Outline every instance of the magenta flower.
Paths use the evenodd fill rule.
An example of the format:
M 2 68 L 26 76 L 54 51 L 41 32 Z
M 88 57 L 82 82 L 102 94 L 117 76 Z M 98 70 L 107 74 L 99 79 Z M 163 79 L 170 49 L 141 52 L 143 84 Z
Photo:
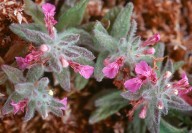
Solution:
M 125 88 L 129 90 L 130 92 L 134 93 L 139 89 L 140 89 L 143 83 L 143 82 L 140 78 L 136 77 L 137 78 L 133 78 L 128 80 L 124 83 Z
M 182 79 L 178 81 L 173 83 L 173 88 L 177 89 L 178 91 L 178 95 L 181 95 L 179 96 L 186 94 L 192 90 L 192 87 L 190 87 L 188 79 L 185 72 L 184 74 L 183 72 L 182 77 Z
M 66 110 L 67 108 L 67 97 L 66 97 L 64 98 L 61 100 L 60 99 L 60 103 L 64 104 L 62 105 L 64 106 L 59 109 Z
M 160 35 L 158 34 L 154 34 L 153 36 L 149 38 L 145 41 L 142 43 L 142 45 L 143 47 L 151 45 L 153 45 L 160 40 Z
M 137 64 L 136 65 L 135 70 L 136 74 L 140 76 L 140 78 L 144 79 L 142 80 L 148 79 L 155 83 L 157 81 L 157 77 L 155 72 L 154 71 L 145 61 L 142 61 Z
M 87 79 L 89 79 L 93 73 L 94 69 L 94 67 L 86 65 L 82 65 L 75 62 L 71 62 L 70 60 L 69 64 L 74 70 L 75 72 L 79 72 L 80 75 Z
M 18 113 L 20 111 L 24 112 L 24 108 L 25 108 L 28 102 L 28 100 L 26 99 L 22 100 L 20 102 L 16 103 L 13 101 L 10 103 L 12 105 L 14 109 L 14 114 Z
M 47 16 L 54 16 L 55 14 L 55 6 L 51 4 L 47 3 L 46 3 L 42 5 L 42 9 L 44 14 Z
M 29 66 L 30 62 L 26 61 L 25 58 L 19 57 L 15 57 L 17 64 L 18 65 L 20 69 L 24 70 L 25 69 Z
M 109 64 L 105 67 L 104 67 L 102 71 L 105 77 L 107 77 L 111 79 L 115 78 L 115 77 L 117 74 L 119 70 L 119 65 L 115 62 Z
M 19 67 L 19 68 L 23 70 L 30 67 L 31 66 L 36 62 L 40 61 L 40 57 L 44 54 L 43 53 L 42 51 L 32 51 L 32 52 L 28 54 L 25 58 L 19 57 L 15 57 L 17 64 Z
M 107 77 L 111 79 L 115 78 L 115 77 L 117 74 L 120 68 L 123 64 L 124 63 L 124 59 L 125 58 L 122 57 L 118 58 L 115 62 L 109 63 L 108 62 L 108 57 L 107 60 L 103 63 L 106 63 L 103 65 L 106 65 L 103 69 L 102 71 L 105 77 Z
M 53 26 L 58 22 L 54 19 L 55 11 L 55 6 L 51 4 L 47 3 L 46 3 L 42 5 L 43 12 L 45 16 L 44 20 L 46 25 L 46 27 L 48 30 L 50 36 L 53 37 L 54 37 L 54 33 Z
M 137 77 L 135 78 L 130 79 L 125 82 L 124 84 L 125 88 L 129 90 L 129 91 L 134 93 L 135 92 L 140 89 L 142 85 L 147 79 L 151 81 L 152 83 L 156 83 L 157 79 L 156 73 L 153 70 L 145 61 L 143 61 L 139 62 L 137 65 L 136 63 L 135 71 L 137 75 Z

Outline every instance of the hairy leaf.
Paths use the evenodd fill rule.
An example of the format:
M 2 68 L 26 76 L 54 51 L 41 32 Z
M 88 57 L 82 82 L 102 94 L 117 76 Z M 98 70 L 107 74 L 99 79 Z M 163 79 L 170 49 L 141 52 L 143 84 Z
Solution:
M 106 51 L 102 52 L 99 53 L 101 54 L 99 54 L 96 62 L 94 71 L 94 75 L 97 81 L 101 81 L 103 79 L 104 75 L 102 72 L 103 67 L 104 69 L 104 64 L 103 63 L 104 61 L 107 57 L 109 53 Z
M 81 0 L 78 4 L 73 7 L 69 9 L 65 12 L 63 13 L 65 14 L 61 15 L 57 24 L 56 27 L 59 30 L 57 31 L 61 31 L 65 29 L 66 28 L 72 27 L 76 26 L 80 24 L 83 18 L 84 13 L 88 2 L 88 0 Z
M 18 69 L 7 65 L 4 65 L 1 67 L 4 72 L 5 72 L 8 78 L 11 82 L 15 84 L 16 83 L 20 83 L 24 81 L 25 81 L 25 79 L 23 75 L 23 72 L 22 71 Z
M 35 65 L 28 70 L 26 77 L 27 81 L 31 82 L 35 82 L 36 81 L 40 78 L 41 78 L 42 74 L 43 76 L 44 70 L 44 69 L 42 65 L 36 64 L 38 65 Z
M 130 28 L 131 23 L 130 22 L 131 17 L 133 8 L 133 4 L 132 3 L 128 3 L 125 8 L 121 10 L 121 11 L 118 15 L 115 21 L 114 22 L 111 32 L 111 35 L 116 38 L 119 39 L 123 37 L 127 37 L 125 36 L 127 35 Z
M 55 73 L 56 78 L 59 82 L 59 83 L 64 90 L 69 91 L 70 89 L 70 73 L 69 69 L 65 68 L 63 68 L 63 70 L 59 73 Z
M 35 23 L 41 25 L 41 27 L 44 27 L 44 15 L 40 7 L 32 1 L 30 0 L 24 0 L 24 5 L 25 3 L 24 9 L 25 13 L 31 16 Z
M 38 31 L 32 30 L 25 28 L 21 25 L 17 24 L 11 24 L 10 28 L 12 31 L 23 39 L 34 43 L 37 45 L 46 44 L 52 44 L 53 42 L 51 38 L 48 34 Z
M 79 90 L 83 89 L 87 84 L 89 80 L 86 79 L 79 74 L 78 74 L 75 79 L 75 88 L 77 88 Z

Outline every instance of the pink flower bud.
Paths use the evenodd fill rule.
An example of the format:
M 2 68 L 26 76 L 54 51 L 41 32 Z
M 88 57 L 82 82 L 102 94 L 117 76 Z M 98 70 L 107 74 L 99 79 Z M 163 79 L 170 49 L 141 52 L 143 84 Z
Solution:
M 147 108 L 148 107 L 144 106 L 141 111 L 139 115 L 139 116 L 141 119 L 145 119 L 146 118 Z
M 175 95 L 178 95 L 179 91 L 176 89 L 174 89 L 173 92 Z
M 45 44 L 44 44 L 40 46 L 40 50 L 43 52 L 48 52 L 49 51 L 49 47 Z
M 157 42 L 160 40 L 160 35 L 158 34 L 156 34 L 154 35 L 146 40 L 146 42 L 145 40 L 142 44 L 143 47 L 151 45 L 155 45 L 153 44 Z
M 161 110 L 165 107 L 164 106 L 162 101 L 159 101 L 157 105 L 157 107 L 160 111 Z
M 155 49 L 154 48 L 150 48 L 148 49 L 143 51 L 143 54 L 147 54 L 152 55 L 155 53 Z
M 171 87 L 171 84 L 168 84 L 164 87 L 167 89 Z
M 172 75 L 173 74 L 169 71 L 166 71 L 164 75 L 165 80 L 166 79 L 171 77 Z
M 65 57 L 61 57 L 60 60 L 60 61 L 62 65 L 62 67 L 66 68 L 67 67 L 69 66 L 69 62 L 65 59 L 63 58 Z

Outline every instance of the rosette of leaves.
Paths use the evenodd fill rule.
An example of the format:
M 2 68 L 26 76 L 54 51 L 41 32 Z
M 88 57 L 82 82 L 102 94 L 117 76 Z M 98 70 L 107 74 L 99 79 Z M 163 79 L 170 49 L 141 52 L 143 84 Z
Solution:
M 42 44 L 46 44 L 49 48 L 49 51 L 45 52 L 45 54 L 41 57 L 48 60 L 44 68 L 46 71 L 53 72 L 54 77 L 58 81 L 62 88 L 68 91 L 70 90 L 70 72 L 69 68 L 63 68 L 61 64 L 60 57 L 63 56 L 66 60 L 70 61 L 74 61 L 83 64 L 88 63 L 93 64 L 92 60 L 96 57 L 88 50 L 82 47 L 78 46 L 74 44 L 80 43 L 84 43 L 84 37 L 90 35 L 83 30 L 75 28 L 73 28 L 77 26 L 81 23 L 88 0 L 82 0 L 73 7 L 68 9 L 64 13 L 59 16 L 57 25 L 56 26 L 54 38 L 51 38 L 48 34 L 46 30 L 43 18 L 44 18 L 42 11 L 40 7 L 29 0 L 25 0 L 25 12 L 30 15 L 33 19 L 35 23 L 18 25 L 19 24 L 13 24 L 9 27 L 13 32 L 25 40 L 29 41 L 34 43 L 36 47 L 40 47 Z M 79 81 L 79 77 L 77 76 L 78 79 L 74 81 Z M 75 83 L 78 84 L 78 82 Z
M 102 48 L 97 60 L 95 67 L 95 76 L 98 82 L 102 80 L 104 76 L 102 72 L 102 70 L 104 66 L 103 61 L 108 57 L 109 57 L 109 61 L 113 62 L 115 60 L 120 57 L 124 57 L 125 59 L 124 65 L 129 66 L 132 70 L 132 66 L 134 66 L 138 61 L 146 59 L 149 60 L 151 56 L 145 56 L 144 54 L 142 55 L 143 51 L 144 51 L 150 47 L 141 47 L 141 41 L 139 36 L 135 36 L 136 28 L 137 28 L 137 24 L 135 20 L 131 20 L 131 16 L 133 8 L 133 7 L 132 3 L 128 3 L 124 8 L 117 7 L 113 9 L 107 13 L 103 20 L 111 22 L 110 23 L 106 30 L 102 24 L 103 23 L 97 22 L 96 24 L 93 31 L 95 39 L 96 44 L 100 46 L 99 48 Z M 141 55 L 143 56 L 138 56 Z
M 48 94 L 48 87 L 49 79 L 45 77 L 38 80 L 42 75 L 43 73 L 43 66 L 35 66 L 28 70 L 26 76 L 24 76 L 22 71 L 16 68 L 10 66 L 4 65 L 2 67 L 3 70 L 6 74 L 10 82 L 14 84 L 14 92 L 12 92 L 4 105 L 2 109 L 3 114 L 7 114 L 13 112 L 13 107 L 11 104 L 13 101 L 17 103 L 25 99 L 27 99 L 26 113 L 25 114 L 24 120 L 27 121 L 31 119 L 34 115 L 35 114 L 35 110 L 37 110 L 43 118 L 47 117 L 49 112 L 51 112 L 56 115 L 58 116 L 62 116 L 63 112 L 61 108 L 65 107 L 64 106 L 58 99 L 54 99 L 51 95 Z
M 145 122 L 150 132 L 155 133 L 159 133 L 160 120 L 161 120 L 162 115 L 167 115 L 169 109 L 174 109 L 182 111 L 188 111 L 192 110 L 192 107 L 187 103 L 174 91 L 175 89 L 172 85 L 171 78 L 165 78 L 164 75 L 166 71 L 169 71 L 173 73 L 175 71 L 174 66 L 171 60 L 168 60 L 165 65 L 161 70 L 161 74 L 158 79 L 156 83 L 154 84 L 149 81 L 146 82 L 138 92 L 133 93 L 129 91 L 123 92 L 121 95 L 126 99 L 130 101 L 135 101 L 142 100 L 142 101 L 139 106 L 138 109 L 143 106 L 147 106 L 147 112 L 145 120 Z M 158 108 L 159 105 L 163 105 L 163 108 Z M 171 85 L 171 87 L 167 87 L 167 85 Z

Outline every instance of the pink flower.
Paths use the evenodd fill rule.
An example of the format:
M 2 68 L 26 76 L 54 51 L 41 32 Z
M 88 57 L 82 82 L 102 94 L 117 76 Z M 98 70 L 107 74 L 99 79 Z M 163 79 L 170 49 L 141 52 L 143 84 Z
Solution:
M 41 55 L 43 55 L 43 52 L 41 51 L 33 51 L 27 55 L 26 56 L 25 58 L 19 57 L 15 57 L 17 63 L 19 67 L 19 68 L 24 70 L 24 69 L 28 68 L 36 62 L 41 60 L 40 59 Z
M 47 3 L 46 3 L 42 5 L 42 9 L 44 14 L 47 16 L 54 16 L 55 14 L 55 6 L 51 4 Z
M 150 48 L 145 50 L 144 49 L 143 54 L 149 55 L 153 55 L 155 53 L 155 49 L 154 48 Z
M 141 119 L 145 119 L 146 118 L 147 108 L 148 107 L 144 106 L 141 111 L 139 115 L 139 116 Z
M 156 83 L 157 82 L 157 78 L 156 74 L 153 70 L 145 61 L 143 61 L 139 62 L 137 65 L 136 63 L 135 71 L 137 75 L 137 77 L 135 78 L 130 79 L 125 82 L 124 84 L 125 88 L 134 93 L 135 92 L 140 89 L 143 83 L 148 79 L 153 83 Z
M 51 4 L 47 3 L 42 5 L 43 12 L 45 16 L 44 20 L 50 36 L 53 37 L 54 37 L 54 33 L 53 26 L 58 22 L 54 19 L 55 11 L 55 6 Z
M 79 74 L 83 76 L 83 77 L 87 79 L 90 78 L 93 73 L 94 69 L 94 67 L 86 65 L 83 65 L 73 62 L 70 61 L 69 64 L 74 70 L 75 72 L 79 72 Z
M 160 40 L 160 35 L 158 34 L 154 34 L 153 36 L 149 38 L 145 41 L 142 43 L 142 45 L 143 47 L 151 45 L 155 45 L 153 44 L 157 42 Z
M 192 87 L 190 87 L 187 76 L 186 77 L 186 73 L 183 73 L 182 75 L 182 79 L 178 81 L 173 83 L 173 88 L 177 89 L 178 91 L 178 95 L 180 96 L 186 94 L 192 90 Z
M 64 104 L 62 105 L 64 106 L 59 109 L 66 110 L 67 108 L 67 97 L 66 97 L 64 98 L 61 100 L 60 99 L 60 103 Z
M 108 64 L 107 66 L 103 68 L 102 72 L 103 72 L 105 77 L 107 77 L 111 79 L 115 78 L 115 77 L 117 74 L 119 70 L 119 65 L 115 62 Z
M 153 70 L 145 61 L 143 61 L 139 62 L 137 65 L 136 63 L 135 71 L 137 75 L 138 75 L 144 80 L 148 78 L 149 79 L 153 82 L 155 83 L 157 81 L 157 77 L 155 72 Z
M 103 69 L 102 71 L 105 77 L 107 77 L 111 79 L 115 78 L 115 77 L 117 74 L 120 68 L 120 66 L 122 66 L 124 62 L 124 59 L 125 58 L 122 57 L 118 58 L 115 62 L 109 63 L 105 63 L 106 65 Z
M 143 82 L 140 78 L 136 77 L 137 78 L 133 78 L 128 80 L 124 83 L 125 88 L 129 90 L 130 92 L 134 93 L 139 89 L 140 89 L 143 83 Z
M 18 113 L 20 111 L 24 112 L 24 108 L 25 108 L 28 102 L 28 100 L 26 99 L 22 100 L 20 102 L 16 103 L 13 101 L 10 103 L 12 105 L 14 109 L 14 114 Z
M 25 58 L 19 57 L 15 57 L 17 64 L 19 67 L 19 68 L 23 70 L 27 68 L 28 67 L 30 62 L 26 61 Z

